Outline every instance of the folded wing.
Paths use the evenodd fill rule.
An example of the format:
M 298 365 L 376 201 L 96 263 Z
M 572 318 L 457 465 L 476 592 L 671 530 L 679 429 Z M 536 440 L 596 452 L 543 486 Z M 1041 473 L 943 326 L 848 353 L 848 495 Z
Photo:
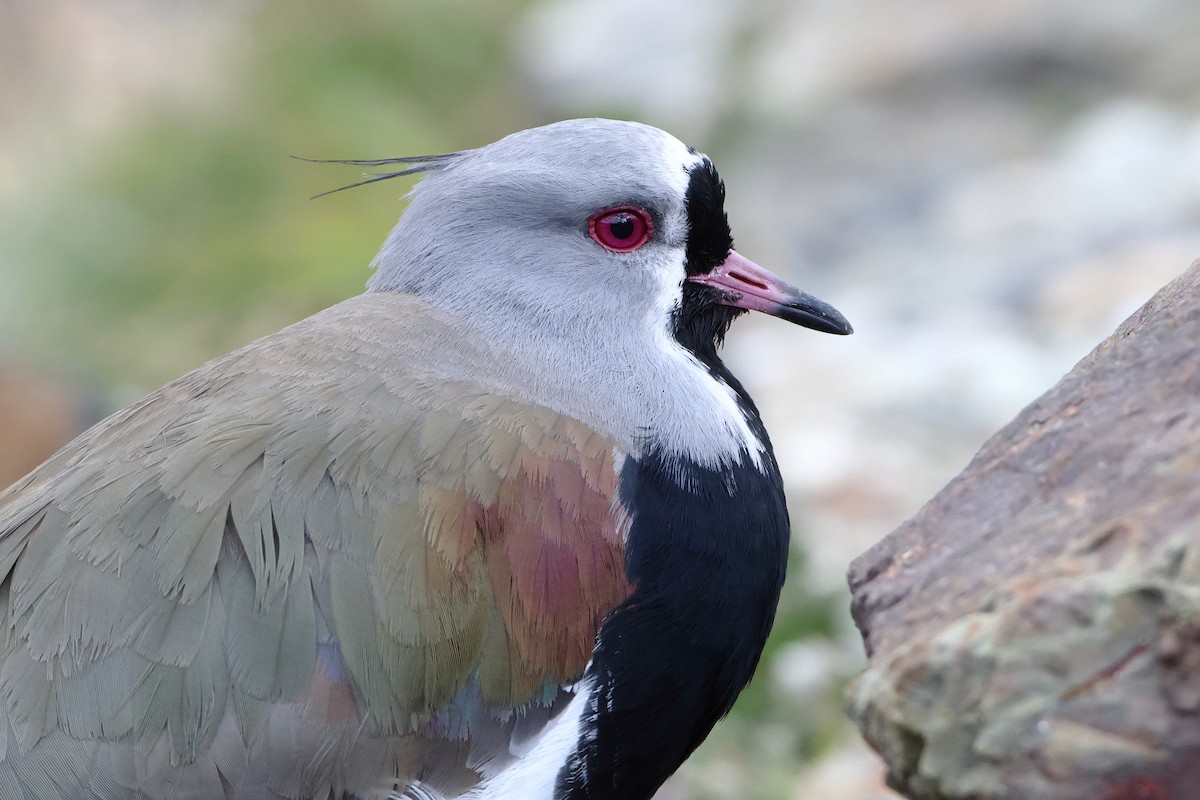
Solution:
M 417 780 L 455 793 L 506 762 L 513 738 L 537 729 L 586 666 L 600 621 L 629 593 L 622 557 L 626 516 L 616 500 L 615 444 L 582 423 L 494 392 L 425 358 L 439 331 L 410 298 L 363 296 L 199 369 L 89 431 L 0 498 L 0 609 L 8 630 L 0 658 L 0 796 L 13 798 L 338 797 L 344 792 L 383 797 Z

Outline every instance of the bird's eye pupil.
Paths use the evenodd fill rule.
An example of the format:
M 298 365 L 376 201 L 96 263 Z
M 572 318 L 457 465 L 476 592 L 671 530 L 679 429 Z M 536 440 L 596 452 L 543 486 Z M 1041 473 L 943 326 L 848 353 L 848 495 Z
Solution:
M 635 231 L 635 225 L 631 216 L 627 214 L 621 214 L 611 221 L 609 225 L 611 233 L 616 239 L 623 240 L 627 240 L 633 236 Z

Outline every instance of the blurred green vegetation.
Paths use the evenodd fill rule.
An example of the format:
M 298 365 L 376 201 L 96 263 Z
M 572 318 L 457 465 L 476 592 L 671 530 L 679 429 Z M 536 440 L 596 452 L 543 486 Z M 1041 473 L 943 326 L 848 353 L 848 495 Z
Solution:
M 122 403 L 213 357 L 361 291 L 371 258 L 398 216 L 411 180 L 385 182 L 309 202 L 309 196 L 357 180 L 354 167 L 312 164 L 290 158 L 367 158 L 444 152 L 483 144 L 514 130 L 550 121 L 518 75 L 510 35 L 528 0 L 495 0 L 487 5 L 423 0 L 335 5 L 266 0 L 248 21 L 247 47 L 212 57 L 233 59 L 215 103 L 190 104 L 186 97 L 162 100 L 59 172 L 48 170 L 38 199 L 14 210 L 6 224 L 31 280 L 2 326 L 25 355 L 89 377 L 95 384 L 122 387 L 113 397 Z M 791 797 L 795 771 L 846 731 L 836 681 L 815 697 L 791 698 L 771 677 L 772 660 L 789 641 L 830 634 L 845 597 L 812 596 L 801 583 L 803 554 L 796 553 L 772 638 L 755 681 L 685 769 L 677 786 L 693 798 L 729 798 L 730 786 L 743 800 L 780 800 Z
M 309 164 L 288 157 L 361 158 L 440 152 L 482 144 L 529 123 L 535 114 L 510 61 L 504 21 L 515 17 L 523 2 L 500 0 L 483 7 L 430 1 L 339 6 L 265 2 L 251 20 L 254 37 L 221 94 L 218 108 L 189 106 L 185 98 L 162 103 L 91 154 L 44 207 L 24 208 L 22 234 L 39 279 L 31 305 L 38 312 L 19 329 L 37 356 L 146 390 L 213 356 L 362 290 L 370 260 L 402 208 L 399 198 L 410 184 L 397 181 L 308 202 L 309 195 L 356 180 L 354 168 Z

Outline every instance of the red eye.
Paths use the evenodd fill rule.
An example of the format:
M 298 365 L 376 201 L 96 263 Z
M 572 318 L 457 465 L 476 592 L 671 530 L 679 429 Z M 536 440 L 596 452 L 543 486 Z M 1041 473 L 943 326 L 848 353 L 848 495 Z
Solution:
M 653 225 L 649 214 L 643 209 L 632 206 L 620 206 L 602 211 L 590 218 L 588 222 L 589 235 L 599 244 L 609 250 L 622 253 L 630 252 L 640 247 L 648 241 L 653 232 Z

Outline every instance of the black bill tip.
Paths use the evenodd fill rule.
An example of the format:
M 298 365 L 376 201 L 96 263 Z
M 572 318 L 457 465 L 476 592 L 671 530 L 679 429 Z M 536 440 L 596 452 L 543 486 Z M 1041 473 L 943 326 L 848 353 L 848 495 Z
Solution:
M 834 307 L 810 295 L 802 293 L 779 305 L 776 311 L 769 312 L 782 319 L 816 331 L 838 335 L 848 335 L 853 333 L 853 328 L 849 321 Z

